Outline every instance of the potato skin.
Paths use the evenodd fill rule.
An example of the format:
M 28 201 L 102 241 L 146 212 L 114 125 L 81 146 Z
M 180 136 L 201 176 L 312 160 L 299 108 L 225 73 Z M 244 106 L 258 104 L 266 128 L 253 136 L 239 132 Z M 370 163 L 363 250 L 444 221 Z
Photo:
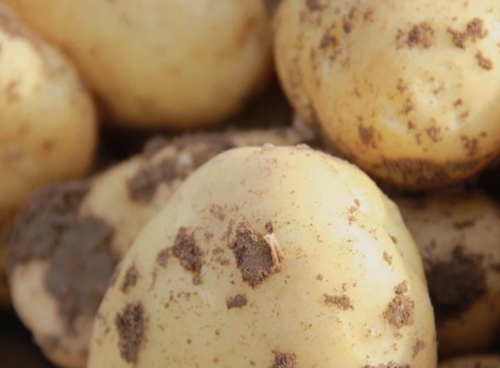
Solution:
M 398 205 L 408 228 L 412 234 L 423 258 L 431 299 L 435 311 L 440 358 L 460 354 L 482 353 L 489 350 L 495 342 L 500 326 L 500 273 L 498 269 L 500 262 L 500 248 L 497 243 L 500 238 L 500 205 L 494 200 L 478 190 L 465 190 L 460 189 L 411 199 L 393 196 L 392 198 Z
M 436 368 L 433 316 L 418 254 L 394 204 L 387 199 L 367 176 L 354 166 L 305 147 L 274 147 L 268 146 L 238 148 L 222 153 L 197 170 L 185 181 L 163 209 L 142 231 L 120 265 L 116 280 L 108 290 L 99 312 L 94 328 L 88 368 L 106 367 L 239 367 L 247 364 L 258 367 L 375 367 L 386 364 L 394 366 L 408 364 L 416 368 Z M 393 320 L 390 315 L 397 310 L 403 313 Z
M 444 186 L 461 181 L 480 171 L 500 152 L 500 105 L 496 103 L 500 77 L 499 31 L 496 23 L 500 13 L 495 0 L 482 0 L 467 2 L 457 0 L 389 1 L 351 0 L 325 1 L 282 0 L 277 8 L 274 21 L 276 64 L 281 81 L 295 108 L 312 124 L 317 124 L 327 140 L 337 147 L 346 157 L 377 178 L 408 189 L 419 190 Z
M 10 218 L 13 214 L 38 187 L 54 182 L 68 180 L 81 177 L 88 172 L 93 159 L 97 142 L 97 125 L 93 101 L 78 76 L 75 69 L 63 55 L 22 25 L 9 9 L 0 5 L 0 43 L 2 50 L 0 58 L 0 110 L 3 122 L 0 126 L 0 203 L 0 224 Z
M 478 355 L 476 356 L 472 356 L 462 357 L 443 362 L 439 366 L 439 368 L 500 368 L 500 356 L 496 355 Z
M 156 138 L 147 144 L 143 153 L 114 166 L 90 179 L 51 187 L 39 192 L 23 209 L 8 238 L 11 265 L 9 278 L 12 291 L 13 306 L 26 327 L 32 332 L 35 340 L 47 358 L 59 366 L 70 368 L 82 368 L 86 367 L 92 327 L 96 316 L 98 306 L 111 279 L 114 268 L 128 250 L 141 229 L 162 207 L 191 172 L 217 154 L 232 147 L 261 144 L 271 142 L 277 145 L 291 145 L 307 141 L 312 137 L 307 133 L 292 127 L 254 130 L 229 130 L 224 132 L 191 134 L 170 139 Z M 93 226 L 81 229 L 81 224 L 90 221 Z M 68 237 L 74 241 L 65 242 Z
M 184 129 L 214 124 L 237 112 L 248 97 L 257 91 L 269 79 L 271 68 L 271 26 L 262 2 L 253 0 L 203 0 L 189 1 L 167 0 L 146 0 L 139 3 L 135 0 L 107 1 L 96 0 L 84 1 L 50 0 L 43 4 L 29 0 L 7 0 L 29 24 L 66 51 L 105 106 L 119 123 L 139 128 L 164 127 Z

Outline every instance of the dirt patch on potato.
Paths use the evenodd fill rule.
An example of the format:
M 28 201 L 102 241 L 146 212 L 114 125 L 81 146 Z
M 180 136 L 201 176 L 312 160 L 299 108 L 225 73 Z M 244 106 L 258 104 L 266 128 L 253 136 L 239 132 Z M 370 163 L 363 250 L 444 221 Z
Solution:
M 111 246 L 114 230 L 101 219 L 91 216 L 79 216 L 80 207 L 90 189 L 90 185 L 85 182 L 80 182 L 49 187 L 39 192 L 29 203 L 8 232 L 6 240 L 11 252 L 11 270 L 17 263 L 24 263 L 37 259 L 46 259 L 49 265 L 46 280 L 47 290 L 58 300 L 61 316 L 66 323 L 68 329 L 72 330 L 75 317 L 82 314 L 94 316 L 104 295 L 107 286 L 111 280 L 116 262 L 111 252 Z
M 118 333 L 119 341 L 118 346 L 122 359 L 127 362 L 135 364 L 137 363 L 141 345 L 144 339 L 146 325 L 145 316 L 145 309 L 141 302 L 133 302 L 124 307 L 122 311 L 116 315 L 115 323 Z
M 405 326 L 409 326 L 413 324 L 414 320 L 414 309 L 415 305 L 414 301 L 410 299 L 407 295 L 403 295 L 408 291 L 408 287 L 406 282 L 402 282 L 395 288 L 395 292 L 396 296 L 392 300 L 384 315 L 388 322 L 393 325 L 397 328 L 401 328 Z
M 252 287 L 258 286 L 273 274 L 279 271 L 280 262 L 283 260 L 283 256 L 279 250 L 263 235 L 251 228 L 248 224 L 240 223 L 237 228 L 235 238 L 229 247 L 233 250 L 237 265 L 240 270 L 242 275 L 243 281 L 247 283 Z M 272 225 L 266 225 L 266 228 L 272 228 Z
M 131 288 L 136 285 L 139 278 L 139 273 L 135 265 L 132 265 L 126 272 L 123 279 L 120 289 L 123 293 L 127 293 L 130 289 Z
M 273 353 L 275 358 L 273 364 L 270 368 L 295 368 L 297 367 L 295 354 L 283 353 L 275 351 Z
M 201 250 L 197 245 L 193 233 L 190 233 L 186 227 L 180 227 L 172 248 L 172 255 L 177 258 L 178 258 L 180 263 L 183 268 L 195 274 L 192 282 L 197 285 L 200 281 L 199 276 L 202 266 L 202 258 L 203 254 Z
M 450 261 L 435 262 L 431 261 L 427 262 L 426 269 L 426 275 L 428 280 L 430 297 L 435 311 L 436 321 L 439 324 L 459 316 L 473 305 L 476 301 L 484 296 L 487 290 L 485 271 L 483 265 L 483 258 L 478 255 L 465 254 L 464 249 L 459 246 L 453 250 Z
M 227 299 L 226 304 L 227 309 L 229 310 L 235 308 L 241 308 L 247 305 L 248 301 L 246 295 L 241 294 L 237 294 L 237 295 Z

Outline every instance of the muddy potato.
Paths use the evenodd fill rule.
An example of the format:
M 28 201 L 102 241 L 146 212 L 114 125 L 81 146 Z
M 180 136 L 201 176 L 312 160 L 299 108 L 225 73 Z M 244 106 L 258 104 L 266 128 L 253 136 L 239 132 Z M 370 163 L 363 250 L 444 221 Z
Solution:
M 497 102 L 500 83 L 500 33 L 497 20 L 500 16 L 500 8 L 495 0 L 462 1 L 456 0 L 383 1 L 355 0 L 326 1 L 282 0 L 276 6 L 274 19 L 276 64 L 281 81 L 296 109 L 312 124 L 316 124 L 326 138 L 347 157 L 376 178 L 407 188 L 417 190 L 443 186 L 466 179 L 481 170 L 500 152 L 500 106 Z
M 49 183 L 82 177 L 88 170 L 91 164 L 97 142 L 97 127 L 93 103 L 89 94 L 82 84 L 74 68 L 62 54 L 23 25 L 8 8 L 0 3 L 0 113 L 2 121 L 0 125 L 0 305 L 8 304 L 8 290 L 5 283 L 5 247 L 1 238 L 4 223 L 10 219 L 36 189 Z
M 404 220 L 413 236 L 423 258 L 431 298 L 435 313 L 440 354 L 444 357 L 452 354 L 484 352 L 494 344 L 496 335 L 500 329 L 500 248 L 498 244 L 500 237 L 500 205 L 479 191 L 458 190 L 413 199 L 393 197 L 401 210 Z
M 428 368 L 436 367 L 433 315 L 418 252 L 402 221 L 396 206 L 390 202 L 367 176 L 353 165 L 305 147 L 275 147 L 267 146 L 238 148 L 222 153 L 194 172 L 178 189 L 163 208 L 141 232 L 122 262 L 115 280 L 104 298 L 94 327 L 88 368 L 106 367 L 240 367 L 246 365 L 260 367 L 378 367 L 382 365 Z
M 457 358 L 452 360 L 446 361 L 439 365 L 439 368 L 500 368 L 500 356 L 496 355 L 480 355 L 476 356 L 473 356 Z
M 190 135 L 169 140 L 159 139 L 152 140 L 146 147 L 143 154 L 118 165 L 88 181 L 51 187 L 37 195 L 24 210 L 12 230 L 8 238 L 13 266 L 10 276 L 14 307 L 25 324 L 33 333 L 35 340 L 49 359 L 63 367 L 85 368 L 92 326 L 99 304 L 116 265 L 126 252 L 140 230 L 159 210 L 177 188 L 193 170 L 222 151 L 238 146 L 263 144 L 269 142 L 279 145 L 295 144 L 308 141 L 311 137 L 307 134 L 294 128 L 277 128 L 262 130 L 236 131 Z
M 66 51 L 109 112 L 121 123 L 131 126 L 147 128 L 155 126 L 178 128 L 192 128 L 216 123 L 239 110 L 242 104 L 264 84 L 270 74 L 272 57 L 270 23 L 261 0 L 204 0 L 188 1 L 166 0 L 149 0 L 138 2 L 133 0 L 111 1 L 92 0 L 82 1 L 50 0 L 43 3 L 29 0 L 5 0 L 31 25 Z

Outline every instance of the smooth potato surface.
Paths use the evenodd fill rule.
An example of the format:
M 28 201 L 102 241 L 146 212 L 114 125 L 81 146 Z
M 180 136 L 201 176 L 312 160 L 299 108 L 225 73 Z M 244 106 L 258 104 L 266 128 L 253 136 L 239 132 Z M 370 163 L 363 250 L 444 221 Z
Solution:
M 132 0 L 111 1 L 91 0 L 50 0 L 43 3 L 29 0 L 7 0 L 29 24 L 66 51 L 109 112 L 121 123 L 140 128 L 159 126 L 184 129 L 213 124 L 237 112 L 248 97 L 257 91 L 267 81 L 271 67 L 271 39 L 270 24 L 262 2 L 253 0 L 203 0 L 189 1 L 167 0 L 147 0 L 139 2 Z

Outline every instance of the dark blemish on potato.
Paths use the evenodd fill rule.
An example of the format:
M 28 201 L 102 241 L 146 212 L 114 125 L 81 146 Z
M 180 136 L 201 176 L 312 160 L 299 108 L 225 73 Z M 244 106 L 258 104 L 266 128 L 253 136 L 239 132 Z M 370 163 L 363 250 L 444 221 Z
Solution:
M 363 19 L 366 21 L 373 21 L 373 13 L 374 13 L 372 8 L 370 7 L 363 15 Z
M 168 260 L 170 256 L 170 249 L 168 248 L 164 249 L 163 249 L 159 252 L 158 253 L 156 257 L 156 263 L 162 267 L 162 268 L 166 268 L 168 263 Z
M 224 211 L 222 207 L 216 204 L 213 204 L 210 208 L 210 213 L 217 219 L 221 221 L 222 221 L 225 219 L 225 215 Z
M 425 342 L 419 339 L 418 338 L 412 348 L 413 352 L 413 358 L 416 358 L 421 351 L 425 349 L 426 345 Z
M 390 266 L 392 263 L 392 256 L 391 256 L 386 252 L 384 250 L 383 254 L 383 258 L 385 262 L 386 261 Z
M 420 22 L 412 27 L 408 32 L 407 32 L 399 28 L 396 38 L 396 44 L 398 49 L 403 47 L 405 45 L 411 48 L 418 46 L 422 46 L 424 48 L 429 48 L 433 45 L 434 35 L 434 31 L 432 27 L 426 22 Z
M 479 255 L 466 254 L 463 246 L 458 246 L 453 249 L 450 260 L 438 262 L 426 261 L 426 275 L 429 287 L 429 292 L 436 317 L 437 324 L 441 324 L 450 319 L 456 318 L 466 311 L 487 293 L 486 275 L 483 263 L 483 257 Z
M 316 276 L 316 280 L 321 281 L 323 280 L 323 275 L 319 274 Z
M 369 145 L 372 141 L 374 137 L 375 131 L 375 130 L 372 126 L 368 127 L 367 127 L 362 124 L 361 123 L 358 127 L 358 134 L 360 138 L 364 145 Z
M 387 309 L 384 313 L 384 317 L 389 323 L 393 325 L 397 328 L 401 328 L 405 326 L 411 326 L 414 322 L 414 311 L 415 303 L 408 296 L 404 295 L 408 290 L 407 282 L 405 281 L 396 286 L 395 291 L 395 296 L 390 303 Z
M 400 176 L 400 180 L 407 185 L 412 186 L 417 186 L 421 188 L 423 186 L 428 187 L 439 186 L 453 178 L 452 173 L 470 174 L 476 171 L 480 168 L 481 161 L 477 159 L 466 161 L 453 162 L 449 161 L 441 164 L 434 163 L 433 161 L 422 159 L 413 159 L 409 158 L 395 159 L 382 158 L 382 162 L 383 168 L 387 174 L 385 180 L 391 181 L 390 177 L 396 177 Z
M 275 14 L 281 4 L 284 0 L 264 0 L 267 12 L 272 16 Z
M 162 183 L 172 181 L 178 177 L 177 168 L 177 162 L 170 158 L 153 165 L 147 166 L 137 172 L 134 176 L 127 180 L 127 187 L 131 198 L 136 201 L 148 203 L 154 198 L 158 186 Z
M 321 50 L 325 50 L 331 48 L 335 48 L 338 44 L 339 42 L 336 36 L 333 34 L 335 29 L 335 25 L 331 26 L 333 27 L 327 28 L 321 39 L 319 47 Z
M 297 366 L 296 356 L 295 354 L 283 353 L 277 351 L 273 351 L 274 356 L 274 360 L 273 364 L 270 368 L 296 368 Z
M 248 301 L 246 295 L 242 294 L 238 294 L 232 297 L 231 297 L 226 300 L 226 306 L 228 310 L 235 308 L 241 308 L 247 305 Z
M 115 324 L 117 329 L 119 341 L 118 342 L 118 346 L 122 359 L 129 364 L 137 364 L 139 356 L 141 345 L 143 342 L 146 325 L 145 310 L 143 304 L 140 302 L 132 302 L 125 306 L 120 313 L 117 313 L 115 320 Z
M 426 132 L 430 139 L 435 143 L 439 142 L 441 140 L 440 133 L 440 128 L 436 127 L 437 126 L 433 126 L 426 129 Z
M 272 234 L 274 232 L 274 228 L 272 223 L 271 222 L 267 222 L 265 225 L 265 229 L 268 234 Z
M 132 265 L 126 272 L 123 279 L 120 289 L 123 293 L 127 293 L 131 287 L 135 286 L 136 285 L 139 278 L 139 273 L 135 265 Z
M 474 226 L 476 222 L 475 220 L 465 220 L 463 221 L 458 222 L 453 222 L 453 224 L 452 224 L 454 228 L 459 230 L 469 228 Z
M 309 11 L 319 11 L 323 9 L 323 7 L 320 2 L 319 0 L 306 0 L 306 5 Z
M 354 308 L 352 305 L 349 297 L 345 295 L 338 296 L 334 296 L 326 294 L 324 294 L 324 300 L 327 305 L 329 305 L 337 307 L 343 310 L 354 310 Z
M 488 35 L 488 31 L 483 28 L 485 23 L 480 18 L 475 18 L 466 24 L 466 30 L 463 32 L 456 31 L 450 28 L 449 27 L 447 31 L 452 35 L 452 40 L 456 47 L 460 48 L 465 49 L 469 40 L 474 43 L 479 39 L 484 39 Z
M 199 276 L 202 266 L 202 256 L 203 254 L 201 250 L 196 244 L 194 233 L 189 233 L 187 227 L 180 227 L 176 236 L 172 249 L 172 255 L 177 258 L 178 258 L 180 263 L 183 268 L 195 274 L 192 282 L 198 285 L 200 281 Z
M 233 252 L 238 266 L 241 272 L 243 281 L 248 283 L 252 287 L 256 287 L 272 275 L 280 270 L 280 265 L 284 258 L 279 245 L 257 232 L 248 225 L 244 223 L 240 223 L 237 228 L 234 240 L 228 245 Z
M 475 56 L 479 66 L 483 69 L 486 70 L 492 70 L 493 68 L 493 64 L 491 60 L 483 56 L 482 52 L 478 50 Z
M 48 267 L 45 280 L 48 291 L 57 301 L 60 315 L 68 331 L 73 331 L 76 318 L 81 315 L 92 316 L 96 313 L 113 274 L 116 263 L 111 250 L 114 229 L 101 219 L 90 215 L 83 216 L 78 213 L 91 188 L 90 182 L 82 181 L 59 185 L 49 186 L 39 191 L 27 204 L 14 223 L 6 229 L 5 243 L 8 245 L 10 254 L 9 271 L 13 270 L 17 264 L 21 264 L 37 259 L 46 260 Z

